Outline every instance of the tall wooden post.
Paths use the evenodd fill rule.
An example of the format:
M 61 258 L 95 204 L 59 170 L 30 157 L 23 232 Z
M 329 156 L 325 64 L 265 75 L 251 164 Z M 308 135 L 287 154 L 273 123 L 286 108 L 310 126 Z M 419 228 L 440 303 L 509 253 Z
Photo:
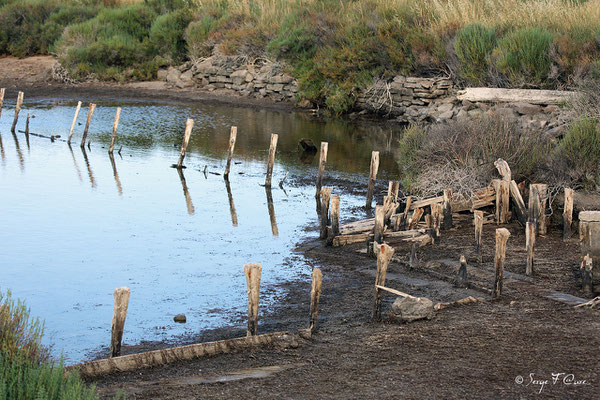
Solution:
M 85 125 L 81 143 L 81 148 L 84 148 L 86 141 L 89 128 L 91 121 L 96 105 L 97 104 L 90 103 L 89 107 L 88 112 L 86 123 Z
M 340 235 L 340 225 L 339 221 L 340 209 L 340 195 L 335 195 L 331 197 L 331 219 L 332 233 L 334 237 Z
M 225 180 L 228 180 L 232 158 L 235 146 L 237 134 L 237 128 L 236 126 L 232 126 L 230 131 L 230 135 L 228 153 L 226 166 L 225 170 L 224 175 Z
M 502 293 L 503 281 L 503 277 L 504 267 L 506 255 L 506 246 L 510 233 L 506 228 L 497 228 L 496 231 L 496 243 L 495 266 L 495 278 L 493 290 L 492 294 L 492 298 L 496 298 L 501 297 Z
M 127 287 L 121 287 L 114 290 L 114 301 L 113 316 L 111 330 L 111 338 L 110 349 L 111 357 L 116 357 L 120 355 L 122 339 L 130 294 L 130 289 Z
M 269 157 L 268 162 L 267 173 L 265 182 L 265 186 L 266 186 L 270 187 L 271 185 L 273 168 L 275 157 L 277 143 L 278 139 L 278 135 L 276 134 L 272 134 L 271 137 L 269 152 Z
M 108 150 L 109 154 L 113 154 L 117 131 L 121 112 L 121 108 L 119 106 L 116 111 L 115 119 L 113 124 L 113 128 L 110 145 Z
M 27 113 L 26 118 L 25 134 L 28 138 L 29 134 L 29 121 L 30 121 L 29 117 L 29 113 Z M 51 140 L 54 141 L 54 140 L 53 136 Z
M 384 207 L 380 205 L 376 205 L 375 211 L 375 215 L 374 238 L 374 243 L 383 243 L 383 231 L 384 227 L 385 211 Z
M 191 119 L 187 119 L 185 128 L 184 137 L 182 144 L 178 161 L 175 167 L 179 169 L 184 168 L 183 163 L 191 135 L 194 123 L 195 122 Z
M 322 271 L 318 268 L 314 268 L 312 274 L 312 286 L 311 291 L 310 314 L 310 328 L 312 334 L 317 330 L 318 318 L 318 310 L 322 284 Z
M 538 208 L 537 221 L 537 227 L 539 235 L 545 235 L 547 232 L 547 224 L 546 209 L 548 197 L 548 184 L 533 184 L 529 187 L 535 187 L 535 193 L 537 193 L 537 200 L 536 200 Z
M 394 249 L 386 244 L 374 244 L 380 247 L 377 256 L 377 266 L 375 286 L 374 301 L 374 305 L 372 318 L 379 321 L 381 313 L 381 295 L 380 290 L 377 286 L 385 286 L 385 282 L 387 270 L 390 261 L 394 253 Z
M 456 284 L 459 287 L 466 287 L 467 285 L 468 280 L 467 275 L 467 263 L 465 255 L 461 255 L 460 260 L 460 264 L 461 264 L 457 275 Z
M 482 241 L 483 221 L 484 213 L 480 210 L 476 210 L 474 213 L 474 224 L 475 236 L 476 256 L 479 263 L 483 262 L 482 261 L 482 256 L 481 249 Z
M 501 206 L 500 215 L 500 219 L 501 223 L 509 223 L 509 216 L 510 194 L 510 182 L 503 179 L 500 183 Z
M 433 240 L 433 244 L 438 244 L 440 236 L 441 217 L 442 209 L 442 204 L 436 203 L 431 205 L 431 215 L 432 221 L 433 227 L 432 225 L 434 235 Z
M 536 236 L 536 228 L 535 223 L 531 222 L 526 222 L 526 242 L 527 258 L 526 271 L 526 275 L 530 276 L 533 274 L 534 262 L 534 251 Z
M 320 233 L 320 239 L 327 239 L 327 227 L 329 224 L 329 206 L 332 188 L 328 187 L 323 187 L 321 190 L 321 200 Z
M 379 151 L 373 151 L 372 154 L 370 168 L 370 173 L 369 178 L 368 189 L 366 201 L 366 208 L 371 210 L 372 206 L 372 202 L 374 190 L 376 182 L 376 177 L 378 172 L 379 164 Z
M 83 102 L 79 101 L 78 102 L 74 116 L 70 130 L 67 142 L 69 144 L 71 143 L 72 135 L 73 137 L 74 130 L 78 116 L 79 113 L 81 108 L 82 103 Z
M 528 221 L 535 223 L 537 228 L 538 222 L 540 211 L 541 206 L 537 186 L 534 184 L 530 184 L 529 190 L 528 211 Z
M 496 224 L 499 225 L 501 220 L 500 218 L 501 212 L 501 200 L 502 202 L 501 193 L 501 180 L 499 179 L 493 179 L 491 183 L 495 191 L 495 216 Z
M 15 133 L 15 130 L 18 120 L 19 113 L 22 106 L 24 96 L 24 92 L 19 91 L 18 94 L 16 106 L 15 110 L 14 119 L 12 124 L 11 131 L 13 133 Z
M 319 197 L 322 186 L 323 177 L 327 159 L 328 147 L 328 142 L 321 142 L 319 162 L 318 172 L 317 176 L 316 185 L 316 196 Z
M 572 218 L 574 203 L 573 199 L 574 195 L 574 190 L 569 188 L 564 188 L 564 200 L 563 223 L 563 240 L 566 241 L 570 238 L 571 234 Z
M 443 192 L 443 221 L 442 230 L 448 230 L 452 228 L 452 210 L 451 206 L 452 192 L 450 189 L 445 189 Z
M 584 293 L 587 295 L 593 294 L 593 261 L 589 254 L 586 254 L 583 259 L 581 266 L 582 284 Z
M 2 113 L 2 109 L 4 98 L 5 92 L 5 88 L 0 88 L 0 118 Z
M 392 200 L 392 202 L 397 202 L 398 200 L 400 182 L 398 181 L 389 181 L 388 192 L 388 196 L 391 196 Z
M 260 264 L 252 263 L 244 265 L 244 272 L 246 277 L 248 298 L 248 323 L 247 336 L 254 336 L 258 334 L 258 318 L 259 300 L 260 284 L 262 268 Z

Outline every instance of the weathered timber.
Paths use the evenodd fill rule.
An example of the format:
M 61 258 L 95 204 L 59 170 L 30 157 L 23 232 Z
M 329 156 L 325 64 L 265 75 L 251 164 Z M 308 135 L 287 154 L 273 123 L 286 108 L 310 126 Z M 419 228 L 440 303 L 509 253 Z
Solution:
M 458 300 L 457 301 L 440 303 L 435 304 L 434 309 L 435 311 L 439 311 L 448 307 L 456 305 L 462 305 L 475 303 L 480 302 L 484 302 L 485 298 L 468 296 L 468 297 Z
M 248 302 L 248 323 L 247 336 L 256 336 L 258 333 L 258 320 L 259 300 L 260 284 L 262 268 L 260 264 L 250 263 L 243 266 L 247 284 Z
M 443 201 L 442 205 L 443 209 L 443 217 L 442 230 L 448 230 L 452 228 L 452 209 L 451 205 L 452 195 L 452 191 L 449 189 L 445 189 L 443 192 Z
M 83 102 L 79 101 L 78 102 L 74 116 L 67 141 L 70 145 L 74 130 L 78 116 L 79 113 L 81 108 L 82 103 Z
M 505 224 L 509 222 L 510 218 L 509 210 L 510 198 L 510 182 L 503 179 L 500 183 L 501 210 L 500 211 L 500 222 Z
M 18 122 L 18 118 L 22 105 L 24 96 L 23 92 L 19 91 L 18 93 L 17 100 L 14 117 L 11 129 L 11 133 L 15 134 L 15 129 Z
M 535 223 L 531 222 L 527 222 L 525 230 L 526 230 L 526 244 L 527 258 L 526 271 L 526 275 L 531 276 L 534 271 L 534 251 L 536 235 L 536 230 Z
M 441 223 L 442 205 L 438 203 L 431 205 L 432 230 L 433 235 L 432 237 L 434 245 L 439 243 Z
M 327 227 L 329 224 L 329 211 L 331 192 L 332 191 L 331 187 L 323 187 L 321 190 L 321 204 L 320 227 L 320 239 L 327 239 Z
M 228 180 L 230 172 L 231 167 L 231 163 L 234 151 L 237 135 L 237 126 L 232 126 L 230 129 L 230 134 L 227 159 L 226 166 L 224 173 L 224 180 Z
M 130 294 L 130 289 L 127 287 L 121 287 L 114 290 L 114 300 L 113 315 L 111 329 L 110 351 L 111 357 L 116 357 L 120 355 L 122 338 L 123 336 L 124 327 L 128 306 Z
M 116 111 L 115 119 L 114 121 L 113 128 L 110 145 L 108 150 L 109 154 L 113 154 L 117 131 L 121 113 L 121 109 L 119 106 Z
M 320 196 L 320 192 L 322 187 L 322 183 L 325 169 L 327 159 L 328 147 L 328 142 L 321 142 L 319 162 L 319 166 L 318 171 L 316 183 L 316 197 Z
M 419 208 L 415 209 L 411 217 L 407 227 L 408 230 L 411 230 L 415 228 L 422 217 L 424 212 L 423 208 Z
M 494 189 L 495 193 L 495 215 L 496 223 L 500 225 L 501 218 L 500 220 L 501 208 L 501 180 L 499 179 L 493 179 L 491 183 Z
M 382 285 L 376 285 L 376 289 L 388 292 L 395 295 L 403 297 L 413 298 L 416 297 L 392 288 L 386 287 Z
M 400 182 L 398 181 L 391 181 L 389 182 L 388 191 L 388 196 L 392 196 L 393 200 L 392 201 L 397 203 L 398 199 Z
M 91 121 L 96 105 L 97 104 L 91 103 L 89 105 L 87 118 L 80 146 L 83 149 L 85 146 L 89 129 L 89 128 Z
M 385 211 L 383 206 L 377 205 L 375 209 L 375 213 L 374 236 L 374 242 L 379 243 L 383 243 L 384 221 Z
M 495 166 L 502 177 L 502 180 L 509 182 L 512 180 L 512 175 L 511 170 L 507 162 L 501 158 L 499 158 L 494 162 L 494 166 Z
M 332 243 L 333 246 L 336 247 L 353 244 L 358 243 L 362 243 L 367 242 L 373 238 L 373 234 L 367 233 L 360 233 L 356 234 L 344 235 L 339 235 L 334 237 Z
M 548 184 L 535 184 L 539 198 L 538 223 L 538 233 L 541 235 L 547 235 L 547 227 L 548 219 L 546 213 L 547 204 L 548 200 Z
M 312 274 L 311 300 L 310 305 L 310 329 L 313 334 L 317 330 L 318 318 L 318 313 L 319 301 L 321 293 L 322 281 L 322 273 L 320 269 L 314 268 Z
M 474 212 L 474 220 L 475 240 L 476 256 L 479 263 L 483 262 L 482 261 L 482 254 L 481 250 L 482 240 L 482 236 L 484 216 L 483 211 L 478 210 Z
M 523 224 L 527 223 L 527 210 L 523 199 L 520 191 L 516 182 L 513 180 L 509 183 L 510 194 L 513 204 L 513 208 L 515 211 L 515 215 L 519 222 Z
M 473 102 L 511 103 L 522 102 L 533 104 L 547 105 L 550 104 L 559 105 L 570 101 L 578 93 L 571 91 L 542 90 L 528 89 L 514 89 L 492 88 L 481 87 L 477 88 L 468 88 L 458 91 L 457 98 L 460 100 L 467 100 Z
M 428 236 L 425 229 L 412 229 L 414 230 L 402 231 L 386 231 L 383 235 L 383 241 L 388 242 L 402 241 L 409 242 L 417 242 L 419 243 L 425 240 Z M 372 241 L 375 236 L 371 233 L 360 233 L 356 234 L 335 236 L 332 243 L 334 247 L 366 242 L 371 240 Z
M 410 207 L 411 211 L 412 210 L 419 208 L 423 208 L 427 206 L 431 206 L 432 204 L 441 203 L 442 203 L 444 199 L 443 196 L 436 196 L 438 197 L 434 197 L 417 201 L 413 201 Z
M 376 182 L 376 177 L 378 172 L 379 164 L 379 151 L 373 151 L 372 154 L 370 166 L 370 171 L 369 178 L 367 195 L 366 202 L 366 208 L 371 210 L 374 190 Z
M 501 297 L 502 293 L 503 285 L 503 277 L 504 267 L 506 255 L 506 246 L 510 233 L 506 228 L 497 228 L 496 231 L 496 242 L 495 265 L 495 277 L 493 289 L 492 294 L 492 298 L 497 298 Z
M 373 313 L 372 318 L 375 320 L 379 320 L 381 315 L 381 296 L 379 286 L 385 286 L 385 282 L 388 265 L 394 253 L 394 249 L 386 244 L 375 244 L 373 245 L 380 247 L 377 255 L 377 265 L 375 287 Z
M 270 142 L 269 155 L 265 185 L 265 186 L 269 187 L 271 186 L 273 169 L 275 157 L 278 138 L 278 134 L 272 134 Z
M 411 196 L 406 197 L 406 202 L 404 211 L 402 215 L 402 219 L 398 222 L 402 224 L 395 230 L 403 229 L 406 229 L 406 225 L 408 221 L 408 214 L 411 208 L 412 204 L 412 200 L 413 200 Z
M 571 231 L 573 214 L 574 200 L 573 202 L 574 194 L 574 190 L 570 188 L 564 188 L 564 199 L 563 222 L 563 240 L 566 241 L 571 237 Z
M 456 281 L 456 285 L 459 287 L 466 287 L 468 283 L 467 272 L 467 263 L 466 259 L 464 255 L 461 255 L 460 260 L 460 267 L 458 271 Z
M 0 118 L 2 114 L 2 110 L 4 98 L 5 92 L 5 88 L 0 88 Z
M 533 184 L 530 184 L 529 189 L 528 212 L 528 221 L 535 223 L 537 228 L 540 211 L 541 206 L 540 201 L 540 197 L 537 190 L 537 186 Z
M 586 295 L 590 295 L 594 292 L 593 283 L 593 261 L 589 254 L 586 254 L 583 258 L 581 266 L 582 286 L 583 290 Z

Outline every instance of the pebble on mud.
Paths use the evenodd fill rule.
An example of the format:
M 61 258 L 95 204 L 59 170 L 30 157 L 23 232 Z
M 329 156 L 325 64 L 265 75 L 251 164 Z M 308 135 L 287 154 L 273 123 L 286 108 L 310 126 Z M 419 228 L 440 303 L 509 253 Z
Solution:
M 178 314 L 174 316 L 173 321 L 179 323 L 186 323 L 186 318 L 185 314 Z

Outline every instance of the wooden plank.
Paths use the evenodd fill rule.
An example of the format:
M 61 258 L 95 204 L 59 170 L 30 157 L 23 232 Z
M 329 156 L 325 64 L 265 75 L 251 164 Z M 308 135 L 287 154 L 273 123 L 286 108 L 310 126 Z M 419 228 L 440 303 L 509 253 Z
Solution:
M 114 121 L 113 128 L 110 145 L 109 148 L 109 154 L 113 154 L 117 131 L 121 112 L 121 108 L 119 106 L 116 111 L 115 119 Z
M 376 181 L 376 177 L 378 172 L 379 164 L 379 151 L 373 151 L 372 153 L 369 178 L 367 195 L 366 202 L 366 208 L 371 210 L 372 206 L 372 202 Z
M 310 329 L 312 334 L 317 330 L 318 318 L 318 311 L 319 301 L 321 293 L 322 281 L 322 271 L 318 268 L 314 268 L 312 274 L 311 298 L 310 309 Z
M 411 206 L 410 207 L 411 210 L 414 210 L 418 208 L 423 208 L 427 206 L 431 206 L 433 204 L 438 203 L 442 203 L 444 199 L 443 196 L 436 196 L 438 197 L 434 197 L 422 200 L 412 202 Z
M 114 290 L 114 300 L 113 315 L 111 327 L 111 334 L 110 351 L 111 357 L 116 357 L 120 355 L 122 339 L 130 294 L 130 289 L 127 287 L 121 287 Z
M 578 93 L 573 91 L 538 90 L 532 89 L 515 89 L 493 88 L 480 87 L 478 88 L 468 88 L 458 91 L 457 96 L 457 100 L 467 100 L 473 102 L 486 102 L 501 103 L 506 102 L 510 103 L 521 102 L 533 104 L 546 105 L 550 104 L 559 105 L 569 102 Z
M 501 297 L 502 293 L 503 283 L 503 279 L 504 267 L 506 255 L 506 246 L 510 233 L 506 228 L 497 228 L 496 231 L 496 242 L 495 265 L 495 277 L 493 289 L 492 294 L 492 298 L 496 298 Z
M 278 138 L 278 134 L 272 134 L 271 136 L 268 162 L 266 178 L 265 182 L 265 186 L 270 187 L 272 180 L 272 175 L 274 164 L 275 157 Z
M 377 289 L 385 291 L 402 297 L 415 298 L 415 296 L 396 290 L 391 288 L 380 285 L 376 285 L 376 287 Z
M 244 272 L 246 277 L 248 297 L 248 323 L 247 336 L 256 336 L 258 333 L 258 320 L 259 300 L 260 284 L 262 268 L 260 264 L 252 263 L 244 265 Z
M 375 285 L 373 314 L 372 317 L 375 321 L 380 319 L 381 300 L 381 296 L 380 291 L 378 288 L 380 286 L 385 286 L 385 282 L 387 270 L 390 260 L 394 253 L 394 249 L 386 244 L 379 244 L 375 243 L 374 245 L 380 249 L 377 253 L 377 265 Z
M 336 247 L 358 243 L 366 242 L 373 239 L 373 234 L 367 233 L 360 233 L 358 234 L 344 235 L 334 236 L 332 244 L 335 248 Z
M 224 173 L 224 180 L 228 180 L 230 172 L 231 163 L 235 147 L 236 140 L 237 136 L 237 126 L 232 126 L 230 129 L 230 134 L 227 159 L 226 166 Z
M 571 234 L 572 220 L 573 214 L 574 200 L 573 202 L 574 194 L 574 190 L 569 188 L 564 188 L 564 199 L 563 222 L 563 240 L 566 241 L 570 238 Z
M 78 116 L 79 113 L 81 108 L 82 103 L 83 102 L 79 101 L 78 102 L 74 116 L 67 141 L 70 145 L 74 130 Z
M 319 166 L 318 171 L 316 183 L 316 196 L 320 196 L 320 192 L 322 187 L 322 182 L 327 159 L 328 147 L 328 142 L 321 142 L 319 162 Z

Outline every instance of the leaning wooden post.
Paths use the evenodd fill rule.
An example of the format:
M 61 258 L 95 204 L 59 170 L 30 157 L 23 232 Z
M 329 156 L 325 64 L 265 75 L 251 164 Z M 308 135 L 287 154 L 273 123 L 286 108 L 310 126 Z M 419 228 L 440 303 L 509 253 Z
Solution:
M 521 193 L 517 184 L 513 179 L 509 185 L 510 195 L 513 200 L 515 215 L 518 220 L 522 223 L 525 223 L 527 220 L 527 211 Z
M 588 295 L 593 294 L 593 261 L 589 254 L 586 254 L 583 259 L 581 266 L 582 284 L 584 293 Z
M 320 233 L 320 239 L 327 239 L 327 227 L 329 224 L 329 206 L 332 188 L 328 187 L 323 187 L 321 190 L 321 200 Z
M 467 285 L 468 280 L 467 275 L 467 263 L 466 259 L 464 255 L 461 255 L 460 260 L 460 264 L 461 264 L 457 275 L 456 284 L 459 287 L 466 287 Z
M 258 317 L 259 301 L 260 283 L 262 268 L 260 264 L 252 263 L 244 265 L 244 272 L 246 277 L 248 298 L 248 323 L 247 336 L 254 336 L 258 334 Z
M 82 103 L 83 102 L 79 101 L 78 102 L 75 113 L 70 130 L 67 142 L 69 145 L 71 142 L 72 137 L 73 135 L 75 126 L 77 118 L 81 108 Z
M 368 189 L 366 201 L 366 208 L 371 210 L 372 206 L 372 202 L 374 190 L 376 182 L 376 177 L 378 172 L 379 164 L 379 151 L 373 151 L 372 154 L 370 168 L 370 173 L 369 178 Z
M 267 173 L 265 182 L 265 186 L 270 187 L 271 185 L 273 168 L 275 157 L 277 143 L 278 139 L 278 135 L 276 134 L 272 134 L 271 137 L 269 152 L 269 158 L 268 162 Z
M 452 228 L 452 210 L 451 206 L 452 192 L 450 189 L 445 189 L 443 192 L 443 219 L 442 230 L 448 230 Z
M 506 246 L 510 233 L 506 228 L 497 228 L 496 231 L 496 243 L 495 266 L 495 278 L 492 295 L 492 298 L 497 298 L 502 295 L 503 277 L 504 267 L 506 255 Z
M 224 180 L 228 180 L 229 175 L 230 171 L 230 167 L 234 150 L 236 141 L 237 133 L 237 128 L 236 126 L 232 126 L 230 130 L 230 135 L 228 153 L 226 166 L 224 174 Z
M 114 290 L 114 299 L 113 316 L 111 330 L 111 338 L 110 349 L 111 357 L 116 357 L 120 355 L 122 339 L 130 294 L 130 289 L 127 287 L 121 287 Z
M 18 121 L 18 117 L 23 101 L 24 93 L 20 91 L 19 90 L 17 100 L 14 117 L 13 123 L 11 128 L 11 132 L 15 134 L 15 129 Z
M 0 118 L 2 113 L 2 109 L 4 98 L 5 92 L 5 88 L 0 88 Z
M 331 197 L 331 219 L 332 233 L 334 237 L 340 235 L 339 213 L 340 215 L 340 195 L 335 195 Z
M 397 202 L 398 200 L 399 191 L 400 183 L 399 181 L 389 181 L 388 190 L 388 196 L 392 196 L 392 202 Z
M 187 146 L 188 146 L 192 131 L 194 123 L 195 122 L 191 119 L 187 119 L 186 124 L 182 145 L 178 162 L 175 166 L 175 167 L 179 169 L 184 168 L 183 163 L 186 154 Z
M 87 137 L 88 132 L 91 121 L 96 105 L 97 104 L 92 103 L 91 102 L 89 106 L 88 113 L 86 123 L 85 125 L 81 143 L 81 148 L 84 148 Z
M 574 190 L 569 188 L 564 188 L 564 200 L 563 223 L 564 227 L 563 228 L 563 240 L 566 241 L 570 238 L 571 234 L 572 218 L 574 202 L 573 201 L 574 194 Z
M 526 244 L 527 256 L 526 275 L 530 276 L 533 274 L 534 258 L 534 251 L 536 235 L 536 228 L 535 223 L 531 222 L 526 222 Z
M 121 112 L 121 108 L 119 106 L 116 111 L 115 119 L 114 121 L 113 128 L 110 145 L 108 150 L 109 154 L 113 154 L 117 131 Z
M 481 251 L 482 239 L 483 223 L 484 213 L 480 210 L 476 210 L 474 213 L 474 222 L 475 236 L 476 256 L 479 263 L 483 262 L 482 261 L 482 255 Z
M 310 314 L 310 329 L 313 334 L 317 329 L 318 319 L 318 313 L 319 301 L 321 293 L 322 281 L 322 271 L 318 268 L 314 268 L 312 274 L 312 286 L 311 291 Z
M 381 295 L 380 291 L 379 286 L 385 286 L 386 275 L 388 266 L 392 256 L 394 253 L 394 249 L 386 244 L 375 244 L 376 246 L 380 246 L 377 256 L 377 266 L 375 286 L 374 305 L 372 318 L 379 321 L 381 313 Z
M 328 147 L 328 142 L 321 142 L 319 162 L 318 172 L 317 176 L 316 185 L 316 196 L 319 197 L 322 186 L 323 177 L 327 159 Z

